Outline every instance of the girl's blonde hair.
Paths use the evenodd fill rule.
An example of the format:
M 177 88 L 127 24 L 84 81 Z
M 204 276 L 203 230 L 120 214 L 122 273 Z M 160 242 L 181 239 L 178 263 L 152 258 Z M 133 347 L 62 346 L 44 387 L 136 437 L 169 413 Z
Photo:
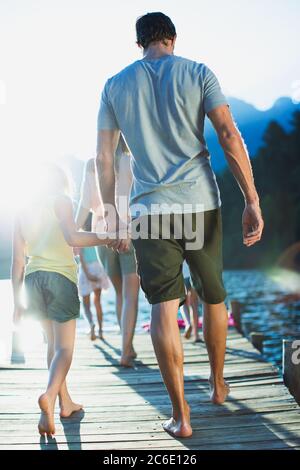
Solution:
M 37 196 L 41 195 L 45 195 L 49 196 L 53 195 L 64 194 L 71 196 L 73 191 L 72 190 L 72 181 L 68 170 L 63 168 L 55 163 L 48 162 L 40 165 L 36 170 L 37 192 Z

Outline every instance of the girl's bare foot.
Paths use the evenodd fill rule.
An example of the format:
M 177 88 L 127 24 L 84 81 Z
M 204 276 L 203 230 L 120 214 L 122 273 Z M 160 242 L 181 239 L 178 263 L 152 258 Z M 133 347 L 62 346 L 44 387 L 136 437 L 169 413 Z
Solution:
M 226 399 L 230 392 L 230 388 L 228 383 L 224 380 L 219 383 L 215 383 L 213 379 L 209 377 L 209 382 L 211 391 L 211 395 L 210 396 L 212 403 L 219 405 L 222 405 L 226 400 Z
M 71 413 L 77 412 L 83 409 L 83 405 L 74 403 L 72 400 L 69 400 L 65 402 L 60 404 L 60 417 L 63 418 L 67 418 L 71 416 L 73 414 Z
M 184 332 L 184 336 L 186 339 L 190 339 L 192 332 L 192 325 L 188 325 L 188 327 L 187 325 Z
M 184 416 L 183 416 L 179 419 L 174 419 L 176 418 L 172 417 L 167 421 L 166 421 L 163 425 L 164 430 L 170 434 L 175 437 L 186 438 L 191 436 L 192 434 L 192 428 L 190 424 L 190 409 L 187 403 L 186 404 Z
M 46 392 L 39 397 L 38 403 L 41 410 L 40 421 L 39 419 L 38 429 L 41 436 L 48 435 L 46 436 L 51 436 L 55 435 L 54 412 L 54 403 L 51 402 Z
M 95 330 L 95 326 L 92 326 L 90 332 L 90 337 L 91 341 L 95 341 L 97 337 L 96 338 Z
M 122 355 L 120 360 L 120 364 L 122 367 L 133 368 L 134 366 L 134 361 L 132 356 L 130 355 Z

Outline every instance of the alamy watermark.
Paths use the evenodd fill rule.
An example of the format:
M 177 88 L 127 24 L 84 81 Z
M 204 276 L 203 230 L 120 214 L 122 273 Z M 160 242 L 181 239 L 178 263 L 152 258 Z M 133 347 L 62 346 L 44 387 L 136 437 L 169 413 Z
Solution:
M 130 211 L 127 196 L 120 196 L 118 202 L 118 211 L 114 205 L 108 204 L 101 205 L 96 212 L 97 219 L 97 223 L 94 229 L 100 238 L 106 237 L 112 239 L 116 238 L 121 239 L 130 238 L 134 240 L 141 239 L 158 239 L 169 240 L 167 239 L 181 240 L 184 245 L 186 250 L 198 250 L 203 247 L 205 228 L 204 208 L 203 204 L 182 204 L 178 203 L 168 204 L 164 203 L 160 204 L 152 204 L 148 206 L 139 203 L 130 205 Z M 104 218 L 106 223 L 106 232 L 103 231 L 104 223 Z
M 292 342 L 292 346 L 291 346 L 294 351 L 291 356 L 291 360 L 294 365 L 299 365 L 300 363 L 300 340 L 295 340 Z

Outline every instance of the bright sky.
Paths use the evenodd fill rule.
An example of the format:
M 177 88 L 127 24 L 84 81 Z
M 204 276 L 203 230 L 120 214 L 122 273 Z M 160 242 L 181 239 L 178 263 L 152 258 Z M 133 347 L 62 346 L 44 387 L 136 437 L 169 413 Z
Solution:
M 84 160 L 94 155 L 96 136 L 96 118 L 100 93 L 106 79 L 134 60 L 139 59 L 141 55 L 135 43 L 134 23 L 138 16 L 149 11 L 162 11 L 170 16 L 176 25 L 178 36 L 176 53 L 206 63 L 216 72 L 227 95 L 238 97 L 254 104 L 260 108 L 267 108 L 280 96 L 292 94 L 300 79 L 300 65 L 298 47 L 300 41 L 299 24 L 300 0 L 187 0 L 183 1 L 169 0 L 160 1 L 150 0 L 0 0 L 0 155 L 17 170 L 19 163 L 42 158 L 57 158 L 63 155 L 73 155 Z

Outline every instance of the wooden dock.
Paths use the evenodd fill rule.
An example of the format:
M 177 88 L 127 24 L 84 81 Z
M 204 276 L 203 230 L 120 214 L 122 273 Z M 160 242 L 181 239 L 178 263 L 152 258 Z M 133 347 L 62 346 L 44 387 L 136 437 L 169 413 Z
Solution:
M 0 449 L 45 449 L 95 449 L 99 450 L 124 449 L 170 450 L 175 449 L 300 449 L 300 409 L 284 385 L 276 369 L 264 361 L 249 342 L 233 329 L 229 331 L 225 373 L 231 387 L 230 399 L 222 406 L 210 404 L 207 380 L 209 371 L 207 354 L 204 345 L 184 341 L 185 359 L 185 379 L 186 395 L 192 409 L 192 421 L 194 432 L 192 438 L 179 440 L 171 437 L 162 430 L 162 422 L 169 417 L 170 405 L 155 359 L 149 334 L 138 334 L 135 339 L 135 346 L 138 353 L 138 359 L 135 370 L 124 370 L 118 366 L 120 335 L 107 334 L 105 341 L 90 342 L 88 338 L 82 335 L 78 337 L 74 361 L 68 384 L 75 400 L 84 403 L 85 411 L 67 420 L 56 419 L 56 438 L 47 442 L 38 436 L 37 427 L 39 412 L 35 401 L 46 383 L 47 372 L 41 359 L 45 353 L 40 351 L 29 357 L 24 365 L 14 365 L 0 370 Z

